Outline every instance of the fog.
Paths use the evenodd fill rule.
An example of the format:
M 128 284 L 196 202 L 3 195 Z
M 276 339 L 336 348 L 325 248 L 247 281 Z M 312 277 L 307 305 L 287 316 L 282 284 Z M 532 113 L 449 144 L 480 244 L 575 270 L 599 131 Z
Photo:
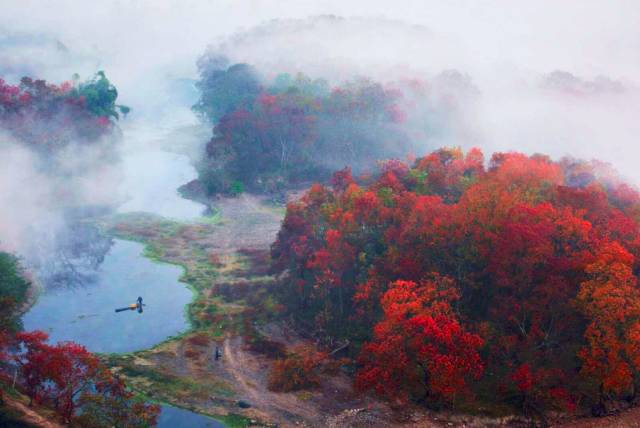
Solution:
M 0 27 L 7 32 L 55 39 L 64 45 L 69 52 L 96 59 L 122 90 L 125 103 L 140 96 L 135 86 L 169 76 L 195 76 L 195 60 L 208 44 L 242 45 L 233 39 L 243 39 L 253 45 L 254 54 L 249 56 L 247 44 L 236 56 L 265 63 L 305 63 L 312 57 L 317 64 L 334 57 L 339 67 L 354 66 L 361 70 L 374 65 L 383 65 L 384 71 L 399 66 L 436 70 L 455 68 L 470 72 L 476 80 L 501 80 L 505 78 L 530 78 L 529 73 L 545 73 L 558 69 L 587 77 L 602 75 L 631 80 L 640 73 L 640 8 L 635 1 L 541 1 L 518 4 L 508 1 L 397 1 L 392 4 L 382 1 L 237 1 L 155 0 L 85 2 L 78 0 L 59 0 L 55 2 L 4 0 Z M 324 14 L 346 18 L 342 25 L 315 25 L 309 17 Z M 290 21 L 274 33 L 272 20 Z M 70 61 L 69 72 L 89 72 L 87 63 L 80 71 Z M 380 74 L 378 70 L 368 70 L 370 75 Z M 2 64 L 6 61 L 3 45 Z
M 121 0 L 93 2 L 62 0 L 52 2 L 28 0 L 3 0 L 0 22 L 0 76 L 14 83 L 23 73 L 60 82 L 75 73 L 87 78 L 101 68 L 120 91 L 119 101 L 134 109 L 123 123 L 123 141 L 117 148 L 120 159 L 138 159 L 144 168 L 144 152 L 159 149 L 156 126 L 163 125 L 166 136 L 188 126 L 190 138 L 174 137 L 180 152 L 196 153 L 201 145 L 189 107 L 193 100 L 190 85 L 197 76 L 196 59 L 206 51 L 227 56 L 231 62 L 250 62 L 267 78 L 281 72 L 300 72 L 336 83 L 361 75 L 385 83 L 417 78 L 436 88 L 437 77 L 444 71 L 455 70 L 468 79 L 476 95 L 457 97 L 453 112 L 438 135 L 424 135 L 417 156 L 442 145 L 479 146 L 488 154 L 499 149 L 547 153 L 557 158 L 565 155 L 606 160 L 634 183 L 640 183 L 640 171 L 635 167 L 640 123 L 636 117 L 640 107 L 640 4 L 634 1 L 460 1 L 269 1 Z M 121 188 L 127 174 L 117 159 L 91 173 L 77 166 L 97 161 L 95 152 L 72 151 L 61 155 L 65 168 L 44 172 L 36 156 L 5 135 L 0 135 L 0 246 L 14 248 L 27 238 L 24 231 L 58 222 L 62 206 L 97 203 L 117 206 L 127 199 Z M 172 174 L 149 165 L 145 175 Z M 164 138 L 162 148 L 167 149 L 171 138 Z

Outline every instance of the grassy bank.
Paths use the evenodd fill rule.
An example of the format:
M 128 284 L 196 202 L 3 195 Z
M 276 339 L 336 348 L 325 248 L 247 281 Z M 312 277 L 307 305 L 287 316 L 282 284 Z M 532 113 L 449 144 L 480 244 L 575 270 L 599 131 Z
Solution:
M 215 358 L 216 351 L 222 349 L 224 338 L 243 333 L 246 306 L 244 301 L 229 302 L 215 292 L 217 285 L 238 282 L 245 284 L 272 280 L 266 275 L 244 277 L 241 273 L 250 271 L 250 258 L 242 254 L 217 251 L 212 235 L 223 224 L 220 215 L 191 223 L 183 223 L 147 214 L 118 215 L 103 221 L 99 225 L 104 232 L 114 237 L 139 242 L 145 245 L 144 255 L 154 261 L 179 265 L 184 269 L 180 280 L 193 291 L 194 297 L 186 310 L 191 329 L 183 334 L 169 338 L 151 349 L 125 354 L 112 354 L 102 356 L 108 365 L 126 379 L 127 384 L 150 400 L 173 405 L 213 417 L 232 427 L 246 426 L 257 421 L 254 412 L 239 407 L 232 380 Z

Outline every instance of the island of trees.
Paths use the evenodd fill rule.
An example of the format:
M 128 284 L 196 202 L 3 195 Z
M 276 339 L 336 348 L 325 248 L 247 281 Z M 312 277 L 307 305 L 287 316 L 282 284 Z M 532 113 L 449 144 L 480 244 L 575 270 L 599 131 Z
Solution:
M 325 182 L 334 171 L 349 166 L 357 172 L 375 168 L 377 160 L 393 158 L 403 158 L 414 150 L 424 133 L 435 136 L 443 132 L 449 116 L 455 111 L 456 99 L 475 95 L 476 91 L 468 77 L 456 71 L 443 72 L 427 84 L 423 81 L 411 80 L 382 84 L 366 78 L 355 78 L 338 85 L 330 85 L 328 81 L 303 74 L 280 74 L 272 79 L 265 79 L 249 64 L 240 63 L 229 65 L 226 59 L 207 54 L 199 60 L 200 78 L 197 84 L 201 96 L 194 108 L 213 128 L 213 135 L 198 166 L 200 190 L 207 194 L 238 194 L 245 190 L 260 193 L 277 193 L 295 187 L 307 186 L 315 181 Z

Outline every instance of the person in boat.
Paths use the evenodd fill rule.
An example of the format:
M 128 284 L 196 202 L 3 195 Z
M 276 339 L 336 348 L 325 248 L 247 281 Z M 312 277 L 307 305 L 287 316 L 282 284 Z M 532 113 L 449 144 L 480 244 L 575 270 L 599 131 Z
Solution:
M 136 303 L 133 303 L 125 307 L 115 309 L 115 312 L 120 312 L 128 310 L 136 310 L 140 313 L 144 312 L 143 311 L 143 301 L 142 297 L 138 297 L 136 301 Z

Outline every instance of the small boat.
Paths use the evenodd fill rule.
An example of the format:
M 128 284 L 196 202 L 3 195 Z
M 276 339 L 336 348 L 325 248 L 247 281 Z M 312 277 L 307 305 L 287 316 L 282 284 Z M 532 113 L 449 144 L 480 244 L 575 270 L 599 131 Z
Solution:
M 115 309 L 115 312 L 120 312 L 130 310 L 136 310 L 140 313 L 144 312 L 143 311 L 143 306 L 147 306 L 142 303 L 143 301 L 142 297 L 138 297 L 137 302 L 129 305 L 125 307 Z

